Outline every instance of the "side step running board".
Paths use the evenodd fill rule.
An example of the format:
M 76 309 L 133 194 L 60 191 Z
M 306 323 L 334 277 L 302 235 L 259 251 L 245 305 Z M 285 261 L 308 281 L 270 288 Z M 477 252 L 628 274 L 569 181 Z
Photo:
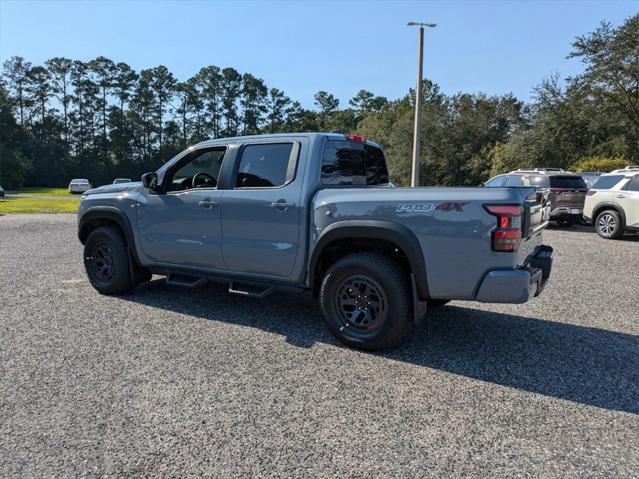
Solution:
M 252 290 L 250 291 L 245 288 L 240 289 L 235 287 L 235 281 L 230 281 L 228 293 L 257 299 L 262 299 L 268 296 L 274 292 L 277 288 L 274 286 L 268 286 L 264 287 L 256 286 L 256 288 L 263 288 L 258 290 Z
M 177 286 L 192 288 L 198 287 L 206 283 L 209 280 L 205 277 L 201 277 L 181 275 L 173 273 L 166 276 L 166 283 L 170 285 Z

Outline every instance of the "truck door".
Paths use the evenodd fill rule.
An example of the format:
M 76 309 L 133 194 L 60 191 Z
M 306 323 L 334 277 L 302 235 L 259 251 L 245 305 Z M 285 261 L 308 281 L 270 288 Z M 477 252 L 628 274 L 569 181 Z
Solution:
M 639 227 L 639 175 L 635 175 L 626 185 L 622 190 L 614 192 L 614 202 L 622 208 L 625 214 L 626 220 L 626 226 L 635 228 Z
M 137 221 L 141 250 L 155 262 L 218 269 L 225 269 L 221 251 L 221 218 L 220 214 L 223 191 L 217 189 L 217 180 L 226 149 L 222 146 L 194 150 L 188 154 L 166 173 L 163 184 L 157 192 L 145 190 L 139 200 L 137 211 Z
M 271 141 L 254 142 L 243 144 L 238 152 L 235 166 L 233 188 L 224 192 L 224 206 L 222 210 L 222 228 L 223 234 L 222 251 L 224 260 L 230 271 L 263 274 L 282 277 L 291 276 L 296 260 L 303 254 L 303 248 L 300 244 L 302 220 L 301 215 L 302 209 L 301 200 L 304 171 L 297 164 L 307 156 L 308 139 L 297 139 L 293 141 Z

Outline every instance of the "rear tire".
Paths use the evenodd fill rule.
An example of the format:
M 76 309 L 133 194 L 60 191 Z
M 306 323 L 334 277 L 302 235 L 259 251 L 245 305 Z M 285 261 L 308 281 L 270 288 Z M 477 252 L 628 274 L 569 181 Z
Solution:
M 322 280 L 320 291 L 320 303 L 324 322 L 332 334 L 339 340 L 349 346 L 370 351 L 389 348 L 397 344 L 413 325 L 411 291 L 408 275 L 398 263 L 381 255 L 373 253 L 355 253 L 342 258 L 332 265 Z
M 618 212 L 614 210 L 603 210 L 597 217 L 594 225 L 597 232 L 602 238 L 609 239 L 618 239 L 624 234 L 624 226 L 621 218 Z
M 102 226 L 92 231 L 86 241 L 84 251 L 84 261 L 86 272 L 93 287 L 102 294 L 121 294 L 129 292 L 135 288 L 136 282 L 131 278 L 129 257 L 126 244 L 120 232 L 112 226 Z

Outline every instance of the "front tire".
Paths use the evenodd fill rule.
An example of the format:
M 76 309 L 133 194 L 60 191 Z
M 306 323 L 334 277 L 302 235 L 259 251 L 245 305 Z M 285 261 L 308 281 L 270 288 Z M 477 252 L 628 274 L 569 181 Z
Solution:
M 331 266 L 323 279 L 320 290 L 320 303 L 324 322 L 332 334 L 339 340 L 349 346 L 370 351 L 389 348 L 396 345 L 413 325 L 411 291 L 408 275 L 397 262 L 375 253 L 356 253 L 344 257 Z
M 102 226 L 92 231 L 86 241 L 84 251 L 84 261 L 86 272 L 93 287 L 102 294 L 122 294 L 132 291 L 136 285 L 131 276 L 131 270 L 125 241 L 118 230 L 110 226 Z
M 600 237 L 607 239 L 616 239 L 622 237 L 624 230 L 622 220 L 618 212 L 614 210 L 605 210 L 597 216 L 595 223 L 595 228 Z

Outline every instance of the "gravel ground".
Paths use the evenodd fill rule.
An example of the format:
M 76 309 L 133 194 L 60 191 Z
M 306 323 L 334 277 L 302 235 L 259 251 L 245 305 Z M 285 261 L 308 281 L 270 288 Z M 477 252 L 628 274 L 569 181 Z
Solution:
M 455 302 L 434 312 L 398 350 L 382 354 L 368 354 L 341 347 L 322 327 L 317 309 L 308 295 L 277 294 L 262 302 L 229 296 L 223 287 L 210 285 L 193 291 L 169 286 L 157 279 L 122 298 L 99 296 L 85 279 L 73 215 L 0 216 L 0 477 L 88 477 L 93 476 L 338 477 L 636 477 L 639 470 L 639 273 L 639 236 L 607 242 L 586 228 L 546 230 L 545 240 L 556 249 L 552 279 L 541 297 L 523 306 Z

